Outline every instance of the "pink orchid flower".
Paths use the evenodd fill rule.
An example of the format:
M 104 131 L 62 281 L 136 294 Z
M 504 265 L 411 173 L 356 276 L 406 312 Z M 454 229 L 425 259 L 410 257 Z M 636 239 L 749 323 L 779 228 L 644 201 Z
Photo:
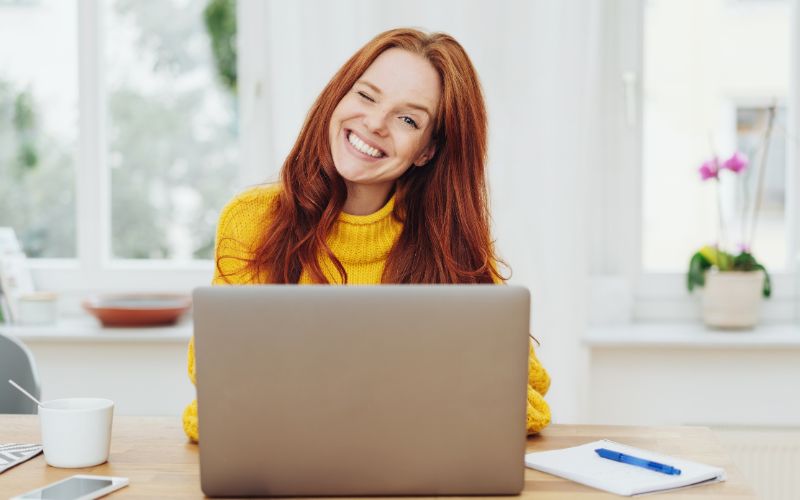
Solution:
M 719 164 L 718 159 L 719 158 L 715 157 L 709 160 L 708 160 L 701 165 L 699 169 L 700 174 L 703 181 L 713 178 L 718 178 L 720 167 L 719 169 Z
M 729 170 L 735 173 L 738 173 L 744 170 L 748 165 L 748 160 L 747 156 L 742 153 L 737 151 L 728 159 L 723 162 L 721 167 Z

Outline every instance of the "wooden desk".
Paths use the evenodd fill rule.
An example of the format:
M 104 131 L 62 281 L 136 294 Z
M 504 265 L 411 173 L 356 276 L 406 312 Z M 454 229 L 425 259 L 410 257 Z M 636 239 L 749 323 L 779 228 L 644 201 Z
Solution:
M 89 474 L 122 476 L 130 478 L 129 486 L 112 494 L 111 498 L 203 498 L 199 482 L 198 449 L 184 438 L 179 418 L 149 417 L 116 417 L 113 425 L 112 444 L 109 462 L 95 467 L 83 469 L 62 469 L 46 466 L 43 454 L 0 474 L 0 497 L 4 498 L 46 485 L 74 474 Z M 709 429 L 700 427 L 643 427 L 554 425 L 528 441 L 528 451 L 539 451 L 567 447 L 603 438 L 607 438 L 628 444 L 723 467 L 728 475 L 728 481 L 659 495 L 672 500 L 709 498 L 720 499 L 755 499 L 754 495 Z M 521 498 L 535 500 L 561 500 L 606 499 L 619 497 L 536 471 L 527 469 L 525 489 Z M 0 415 L 0 443 L 33 443 L 40 442 L 37 416 Z

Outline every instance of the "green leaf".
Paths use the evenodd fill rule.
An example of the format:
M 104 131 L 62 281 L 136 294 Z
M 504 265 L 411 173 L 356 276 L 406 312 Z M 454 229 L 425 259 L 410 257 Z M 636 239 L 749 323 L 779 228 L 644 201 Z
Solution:
M 761 270 L 764 274 L 764 282 L 762 291 L 762 295 L 766 298 L 771 297 L 771 278 L 765 267 L 759 263 L 751 253 L 747 252 L 742 252 L 733 260 L 733 269 L 739 271 L 754 271 Z
M 721 271 L 727 271 L 733 268 L 734 257 L 729 253 L 719 250 L 719 248 L 715 246 L 707 246 L 709 245 L 703 247 L 698 251 L 711 266 L 715 266 Z
M 760 264 L 756 263 L 755 265 L 755 269 L 760 269 L 764 274 L 764 280 L 762 292 L 763 297 L 768 298 L 771 296 L 771 280 L 770 276 L 764 266 Z
M 741 271 L 752 271 L 757 269 L 758 264 L 756 260 L 750 253 L 746 252 L 742 252 L 733 259 L 733 269 Z
M 719 251 L 717 255 L 717 266 L 720 271 L 729 271 L 734 269 L 734 257 L 730 254 L 723 251 Z
M 705 283 L 705 273 L 712 265 L 710 261 L 700 252 L 696 252 L 690 260 L 689 269 L 687 276 L 687 288 L 689 292 L 692 292 L 695 286 L 703 287 Z

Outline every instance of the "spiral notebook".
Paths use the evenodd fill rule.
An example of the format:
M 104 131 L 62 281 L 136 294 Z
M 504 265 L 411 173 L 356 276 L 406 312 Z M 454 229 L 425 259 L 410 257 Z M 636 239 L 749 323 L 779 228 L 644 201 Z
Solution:
M 579 446 L 551 451 L 529 453 L 525 455 L 525 462 L 527 467 L 551 474 L 592 487 L 625 496 L 669 490 L 725 480 L 725 473 L 722 468 L 690 461 L 628 446 L 607 440 L 599 440 Z M 594 450 L 599 448 L 605 448 L 648 460 L 670 465 L 681 470 L 681 475 L 670 475 L 623 463 L 601 458 Z
M 11 443 L 7 444 L 0 444 L 0 474 L 6 470 L 30 459 L 39 454 L 42 450 L 42 446 L 37 444 L 24 444 Z

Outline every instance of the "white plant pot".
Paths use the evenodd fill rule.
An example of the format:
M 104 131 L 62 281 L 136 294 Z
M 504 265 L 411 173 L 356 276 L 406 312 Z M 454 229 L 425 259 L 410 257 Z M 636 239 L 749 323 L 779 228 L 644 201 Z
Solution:
M 755 327 L 758 321 L 762 297 L 764 275 L 762 271 L 735 271 L 721 272 L 713 270 L 706 273 L 703 294 L 703 319 L 706 325 L 710 327 L 724 329 L 746 329 Z

